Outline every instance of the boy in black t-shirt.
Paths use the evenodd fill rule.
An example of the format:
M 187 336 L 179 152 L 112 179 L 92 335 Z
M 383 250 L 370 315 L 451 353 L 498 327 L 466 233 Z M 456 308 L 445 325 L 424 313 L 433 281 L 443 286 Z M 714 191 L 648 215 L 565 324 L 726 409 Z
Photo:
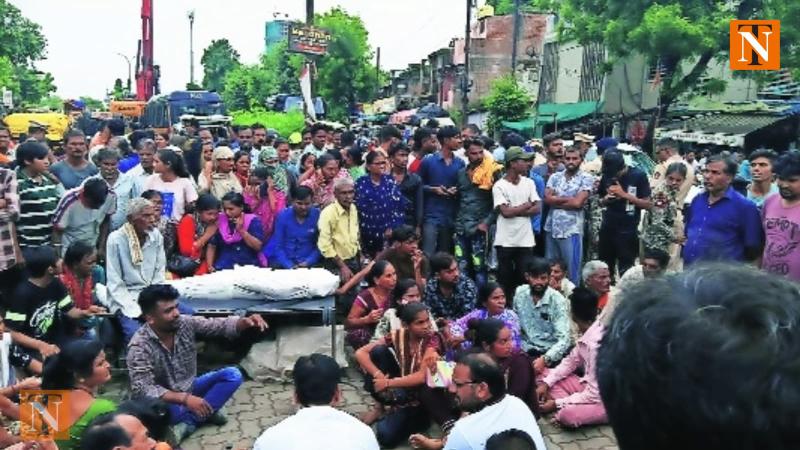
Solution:
M 61 262 L 54 248 L 49 246 L 27 248 L 24 255 L 29 278 L 18 285 L 15 291 L 6 316 L 6 322 L 11 332 L 13 343 L 11 349 L 11 361 L 13 365 L 24 368 L 35 374 L 41 374 L 42 359 L 59 352 L 59 348 L 52 343 L 57 342 L 62 345 L 72 338 L 76 321 L 103 311 L 103 308 L 93 305 L 87 310 L 81 310 L 75 307 L 65 287 L 57 277 L 61 269 Z

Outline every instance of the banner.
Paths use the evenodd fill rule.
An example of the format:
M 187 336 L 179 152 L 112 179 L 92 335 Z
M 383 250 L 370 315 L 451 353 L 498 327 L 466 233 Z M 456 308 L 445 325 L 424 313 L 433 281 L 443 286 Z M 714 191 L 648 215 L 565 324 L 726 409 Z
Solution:
M 327 47 L 331 40 L 331 35 L 329 31 L 314 27 L 301 24 L 293 24 L 289 26 L 288 35 L 288 51 L 313 55 L 325 55 L 327 52 Z
M 306 113 L 312 120 L 316 120 L 315 108 L 311 92 L 311 64 L 305 64 L 299 79 L 301 90 L 306 107 Z

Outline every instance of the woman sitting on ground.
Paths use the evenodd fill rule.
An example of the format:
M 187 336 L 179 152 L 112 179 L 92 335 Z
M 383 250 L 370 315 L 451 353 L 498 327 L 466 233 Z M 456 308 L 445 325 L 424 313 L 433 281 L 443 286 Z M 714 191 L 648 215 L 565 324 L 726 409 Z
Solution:
M 415 280 L 411 279 L 404 279 L 398 281 L 392 293 L 390 306 L 384 313 L 377 325 L 373 336 L 373 340 L 379 339 L 390 333 L 402 328 L 402 323 L 399 317 L 399 310 L 407 304 L 421 302 L 421 295 L 420 290 Z M 438 332 L 438 328 L 433 317 L 431 315 L 431 328 L 434 332 Z
M 98 304 L 95 288 L 97 284 L 105 285 L 105 274 L 103 268 L 97 265 L 97 252 L 95 247 L 83 241 L 75 241 L 67 248 L 63 260 L 63 268 L 59 278 L 66 288 L 76 308 L 87 311 L 92 304 Z M 80 320 L 77 333 L 87 337 L 94 336 L 93 330 L 98 322 L 98 317 L 88 317 Z
M 69 402 L 64 404 L 68 408 L 67 415 L 69 422 L 69 439 L 57 441 L 59 450 L 79 449 L 82 435 L 84 430 L 93 419 L 98 416 L 116 409 L 114 402 L 106 399 L 98 398 L 98 389 L 111 379 L 110 366 L 103 351 L 103 346 L 100 342 L 91 340 L 72 341 L 63 347 L 60 352 L 45 359 L 41 389 L 46 390 L 64 390 L 69 391 Z
M 535 382 L 535 377 L 531 359 L 527 354 L 514 346 L 512 339 L 512 332 L 502 320 L 492 318 L 483 320 L 471 320 L 467 334 L 476 347 L 491 355 L 504 371 L 507 387 L 507 393 L 523 400 L 536 415 L 537 400 L 534 388 Z M 411 436 L 409 440 L 415 448 L 432 449 L 441 449 L 444 443 L 442 439 L 432 439 L 421 434 L 416 434 Z
M 197 200 L 194 213 L 186 214 L 178 224 L 177 241 L 180 254 L 201 262 L 194 275 L 203 275 L 209 272 L 206 257 L 206 246 L 217 233 L 217 223 L 221 205 L 220 201 L 210 194 L 203 194 Z
M 383 260 L 375 263 L 366 278 L 369 287 L 360 292 L 354 301 L 344 324 L 347 330 L 346 341 L 356 350 L 368 343 L 374 334 L 376 326 L 391 302 L 391 294 L 397 283 L 396 272 L 393 266 L 387 261 Z
M 242 187 L 234 171 L 234 153 L 229 147 L 218 147 L 212 152 L 213 165 L 207 165 L 198 177 L 198 181 L 199 193 L 210 193 L 220 200 L 229 192 L 242 192 Z
M 511 332 L 512 342 L 514 349 L 521 349 L 521 335 L 519 318 L 513 310 L 506 308 L 506 299 L 504 291 L 500 285 L 494 282 L 489 282 L 478 289 L 478 300 L 481 307 L 450 323 L 449 327 L 448 342 L 451 348 L 456 349 L 459 345 L 463 350 L 472 347 L 473 343 L 465 335 L 471 321 L 493 318 L 501 320 Z
M 556 368 L 545 371 L 543 379 L 536 389 L 536 393 L 542 414 L 556 411 L 555 421 L 565 427 L 576 428 L 581 426 L 607 423 L 608 419 L 600 395 L 596 373 L 596 357 L 605 329 L 603 322 L 597 319 L 597 295 L 587 289 L 580 287 L 574 290 L 570 298 L 572 316 L 583 334 L 576 342 L 575 346 Z M 578 369 L 582 369 L 582 377 L 577 374 Z
M 399 313 L 404 327 L 358 349 L 354 355 L 365 374 L 365 388 L 378 403 L 374 409 L 363 416 L 362 420 L 369 424 L 375 422 L 376 437 L 382 447 L 395 447 L 407 439 L 411 434 L 421 432 L 429 427 L 432 418 L 445 433 L 449 430 L 457 417 L 457 412 L 452 408 L 446 390 L 439 388 L 429 388 L 426 382 L 428 371 L 434 370 L 442 350 L 441 338 L 430 328 L 430 316 L 427 306 L 419 302 L 406 305 Z M 385 414 L 383 406 L 391 406 Z
M 262 226 L 259 219 L 253 214 L 245 213 L 245 203 L 242 194 L 234 192 L 230 192 L 222 198 L 223 213 L 218 214 L 216 234 L 207 245 L 206 258 L 210 272 L 227 269 L 233 269 L 235 265 L 252 265 L 262 267 L 267 267 L 267 261 L 261 250 L 264 242 Z
M 248 185 L 243 192 L 243 197 L 251 212 L 261 221 L 264 239 L 267 240 L 272 236 L 275 222 L 278 212 L 285 207 L 285 196 L 281 196 L 279 202 L 279 196 L 275 188 L 273 180 L 270 174 L 270 167 L 259 166 L 251 172 Z

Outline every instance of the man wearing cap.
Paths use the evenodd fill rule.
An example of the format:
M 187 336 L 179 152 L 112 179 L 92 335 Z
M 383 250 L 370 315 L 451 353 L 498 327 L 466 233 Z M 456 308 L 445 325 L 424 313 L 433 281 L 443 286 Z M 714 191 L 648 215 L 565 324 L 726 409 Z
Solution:
M 578 148 L 581 154 L 581 160 L 585 159 L 587 154 L 592 146 L 594 142 L 595 136 L 590 135 L 585 133 L 575 133 L 573 139 L 575 144 Z
M 213 168 L 204 168 L 198 179 L 199 194 L 210 193 L 216 198 L 221 200 L 224 195 L 230 192 L 242 192 L 242 187 L 233 170 L 234 165 L 233 161 L 234 155 L 233 151 L 229 147 L 224 146 L 215 148 L 212 156 L 213 162 Z
M 637 168 L 627 166 L 622 153 L 614 148 L 607 151 L 603 154 L 602 176 L 598 190 L 601 204 L 605 207 L 599 238 L 599 256 L 608 266 L 613 277 L 616 267 L 621 275 L 634 265 L 639 250 L 638 235 L 638 227 L 641 210 L 650 208 L 650 185 L 646 174 Z
M 494 207 L 499 211 L 494 245 L 497 251 L 498 265 L 497 278 L 506 293 L 506 298 L 512 298 L 516 287 L 523 282 L 522 276 L 526 263 L 532 255 L 533 249 L 536 244 L 530 218 L 541 210 L 540 199 L 533 181 L 524 175 L 528 173 L 530 161 L 534 156 L 517 146 L 506 149 L 505 160 L 507 170 L 505 176 L 496 182 L 492 189 Z
M 674 163 L 680 163 L 684 165 L 687 171 L 685 179 L 678 192 L 677 201 L 678 205 L 683 205 L 687 195 L 695 179 L 695 174 L 692 165 L 683 159 L 680 155 L 678 142 L 669 138 L 664 138 L 657 143 L 656 156 L 660 162 L 655 167 L 651 184 L 653 189 L 661 185 L 665 182 L 667 168 Z

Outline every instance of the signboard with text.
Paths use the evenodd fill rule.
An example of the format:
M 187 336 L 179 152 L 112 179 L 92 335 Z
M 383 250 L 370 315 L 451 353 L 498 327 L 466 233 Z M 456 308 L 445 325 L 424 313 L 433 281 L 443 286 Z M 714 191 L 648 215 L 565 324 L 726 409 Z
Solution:
M 301 53 L 312 55 L 325 55 L 327 52 L 327 48 L 332 38 L 330 32 L 324 29 L 300 24 L 291 24 L 288 30 L 288 50 L 292 52 Z

